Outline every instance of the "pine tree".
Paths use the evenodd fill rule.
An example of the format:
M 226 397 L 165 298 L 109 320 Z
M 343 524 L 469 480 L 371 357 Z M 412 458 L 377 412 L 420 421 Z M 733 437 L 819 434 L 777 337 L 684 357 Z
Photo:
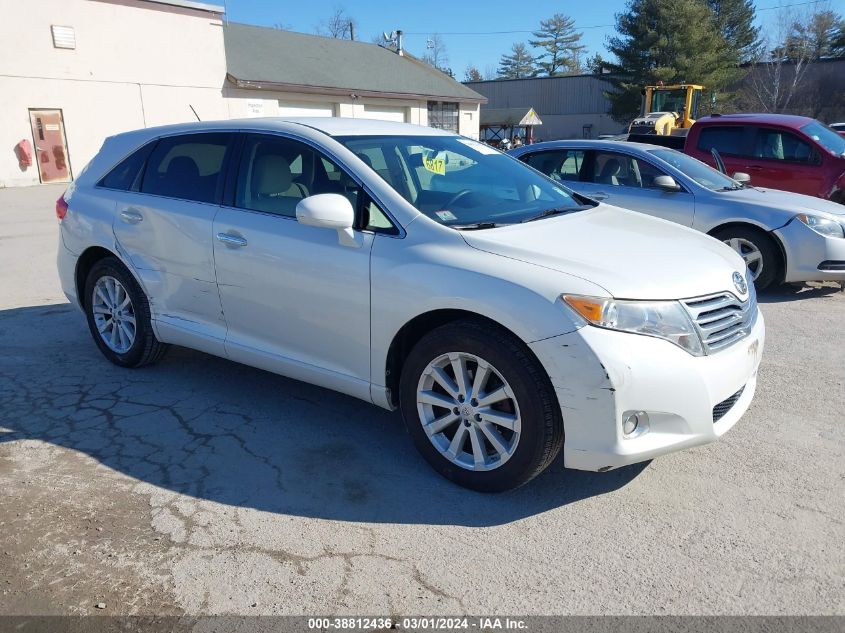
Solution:
M 616 16 L 618 35 L 608 39 L 608 49 L 617 57 L 617 63 L 608 65 L 615 76 L 613 80 L 617 90 L 608 94 L 612 104 L 611 113 L 618 121 L 628 121 L 640 111 L 642 87 L 662 81 L 667 84 L 686 82 L 704 84 L 710 92 L 716 93 L 741 76 L 734 53 L 726 43 L 712 11 L 706 0 L 630 0 L 627 11 Z
M 717 25 L 728 46 L 733 50 L 737 63 L 750 61 L 756 57 L 761 47 L 759 28 L 754 25 L 755 9 L 753 0 L 708 0 L 708 4 L 712 11 Z
M 580 55 L 586 48 L 580 44 L 582 33 L 576 31 L 574 19 L 559 13 L 550 18 L 541 21 L 539 30 L 532 33 L 536 39 L 529 41 L 531 46 L 542 49 L 543 53 L 537 58 L 537 63 L 542 73 L 548 76 L 555 76 L 580 72 Z
M 811 60 L 817 60 L 823 58 L 842 56 L 845 52 L 845 18 L 831 10 L 823 10 L 812 13 L 805 19 L 796 19 L 791 26 L 790 32 L 785 43 L 786 54 L 788 58 L 794 57 L 791 52 L 803 46 L 807 47 Z
M 510 55 L 502 55 L 500 62 L 498 74 L 499 78 L 511 79 L 533 77 L 537 75 L 536 59 L 530 53 L 527 47 L 524 43 L 515 43 L 512 47 Z
M 483 81 L 484 77 L 477 67 L 471 64 L 466 68 L 464 75 L 464 81 Z

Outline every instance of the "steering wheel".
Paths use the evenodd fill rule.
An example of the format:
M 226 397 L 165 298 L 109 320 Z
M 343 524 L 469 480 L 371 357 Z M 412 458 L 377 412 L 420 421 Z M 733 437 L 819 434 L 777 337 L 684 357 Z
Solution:
M 445 204 L 443 206 L 444 209 L 450 209 L 458 201 L 470 194 L 473 193 L 473 189 L 463 189 L 458 192 Z

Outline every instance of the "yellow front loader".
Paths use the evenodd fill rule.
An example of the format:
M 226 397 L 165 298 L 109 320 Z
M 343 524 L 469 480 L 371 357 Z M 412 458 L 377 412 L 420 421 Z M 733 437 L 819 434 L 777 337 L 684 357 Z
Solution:
M 646 86 L 643 91 L 643 113 L 631 123 L 628 130 L 630 134 L 647 134 L 684 136 L 698 117 L 699 102 L 704 86 L 693 84 L 678 84 L 674 85 L 666 85 Z

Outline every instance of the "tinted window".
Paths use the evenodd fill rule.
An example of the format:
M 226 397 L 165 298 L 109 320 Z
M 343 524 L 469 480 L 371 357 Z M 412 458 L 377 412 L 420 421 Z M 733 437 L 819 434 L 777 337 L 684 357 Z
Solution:
M 744 128 L 740 126 L 709 126 L 702 129 L 698 142 L 698 149 L 709 153 L 713 148 L 717 149 L 720 154 L 733 155 L 742 155 L 742 143 L 744 132 Z
M 235 199 L 236 207 L 295 218 L 297 204 L 306 197 L 317 194 L 332 193 L 343 195 L 350 201 L 359 219 L 356 225 L 368 230 L 396 234 L 397 230 L 383 212 L 364 192 L 351 176 L 333 161 L 307 145 L 293 140 L 272 136 L 250 135 L 245 142 L 238 174 Z M 367 156 L 361 159 L 368 163 Z
M 651 188 L 655 177 L 666 174 L 645 161 L 639 160 L 633 157 L 613 152 L 596 152 L 593 167 L 593 182 L 597 184 L 643 188 Z
M 222 185 L 221 173 L 223 169 L 231 135 L 223 133 L 207 133 L 163 138 L 158 143 L 148 159 L 141 186 L 141 192 L 202 202 L 214 202 Z
M 581 150 L 569 149 L 571 150 L 560 150 L 544 151 L 532 154 L 525 159 L 526 163 L 555 180 L 562 181 L 578 181 L 584 163 L 585 151 Z
M 815 158 L 810 145 L 789 132 L 776 129 L 759 128 L 756 135 L 753 154 L 755 158 L 793 162 L 813 162 Z
M 148 156 L 155 146 L 155 142 L 146 145 L 126 158 L 109 172 L 98 184 L 107 188 L 121 190 L 133 190 L 137 191 L 139 183 L 142 168 Z

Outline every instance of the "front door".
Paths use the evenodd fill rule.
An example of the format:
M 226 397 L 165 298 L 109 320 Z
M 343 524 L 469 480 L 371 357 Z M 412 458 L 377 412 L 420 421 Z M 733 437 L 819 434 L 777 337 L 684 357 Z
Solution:
M 70 181 L 71 177 L 65 134 L 61 110 L 29 110 L 30 119 L 34 143 L 35 157 L 38 167 L 41 183 L 66 182 Z
M 223 206 L 214 219 L 214 256 L 219 292 L 227 325 L 226 352 L 231 359 L 369 399 L 370 355 L 370 289 L 369 270 L 373 233 L 356 231 L 356 246 L 340 244 L 336 230 L 301 225 L 296 219 L 296 205 L 304 198 L 314 194 L 335 193 L 347 196 L 355 207 L 363 191 L 336 165 L 306 144 L 280 136 L 248 135 L 244 144 L 232 206 Z

